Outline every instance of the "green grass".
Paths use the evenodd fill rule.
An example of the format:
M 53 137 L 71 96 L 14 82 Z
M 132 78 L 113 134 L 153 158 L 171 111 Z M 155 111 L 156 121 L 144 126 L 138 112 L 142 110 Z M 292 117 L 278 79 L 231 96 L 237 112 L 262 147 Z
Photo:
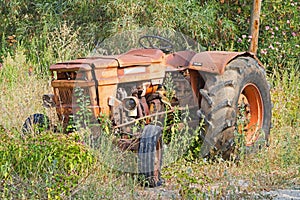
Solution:
M 2 179 L 0 188 L 2 198 L 35 198 L 42 199 L 69 196 L 74 188 L 77 186 L 81 179 L 89 173 L 89 170 L 93 168 L 95 157 L 86 146 L 81 144 L 77 141 L 75 136 L 68 136 L 60 134 L 55 135 L 55 134 L 44 133 L 36 137 L 26 137 L 26 139 L 20 137 L 15 133 L 5 130 L 1 130 L 1 144 L 0 153 L 1 159 L 0 163 L 1 167 L 1 171 L 0 178 Z

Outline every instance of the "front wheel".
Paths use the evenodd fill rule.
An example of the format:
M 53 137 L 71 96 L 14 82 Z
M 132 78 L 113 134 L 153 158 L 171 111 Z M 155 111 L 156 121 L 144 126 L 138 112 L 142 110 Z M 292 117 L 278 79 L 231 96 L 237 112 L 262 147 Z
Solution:
M 143 131 L 142 135 L 140 139 L 138 155 L 138 166 L 139 174 L 142 175 L 145 181 L 145 185 L 149 187 L 153 187 L 160 186 L 162 183 L 161 177 L 162 155 L 162 134 L 161 127 L 153 125 L 146 125 Z
M 50 125 L 50 121 L 48 117 L 46 115 L 38 113 L 36 113 L 34 114 L 29 116 L 25 121 L 22 127 L 22 130 L 23 134 L 31 134 L 29 133 L 38 134 L 42 132 L 42 131 L 49 130 Z
M 271 103 L 269 87 L 265 75 L 264 69 L 260 66 L 256 60 L 250 57 L 239 57 L 227 65 L 224 74 L 208 76 L 204 88 L 200 90 L 202 96 L 200 113 L 204 116 L 206 124 L 206 133 L 204 142 L 202 146 L 202 156 L 211 156 L 217 152 L 221 154 L 223 158 L 229 158 L 237 142 L 237 136 L 243 136 L 243 143 L 246 147 L 251 148 L 261 143 L 258 141 L 264 141 L 268 142 L 270 132 L 271 120 Z

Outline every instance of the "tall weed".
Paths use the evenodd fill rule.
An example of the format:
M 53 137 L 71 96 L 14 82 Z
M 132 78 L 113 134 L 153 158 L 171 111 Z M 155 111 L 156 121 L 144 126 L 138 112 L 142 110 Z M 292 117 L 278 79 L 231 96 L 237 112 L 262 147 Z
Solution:
M 4 60 L 3 67 L 0 71 L 0 98 L 1 112 L 0 125 L 5 126 L 3 127 L 10 130 L 14 128 L 19 130 L 27 117 L 31 114 L 41 112 L 45 112 L 42 106 L 42 95 L 46 93 L 50 93 L 51 89 L 49 83 L 47 79 L 38 79 L 36 74 L 32 70 L 32 64 L 26 61 L 23 47 L 19 47 L 16 52 L 15 56 L 8 55 Z

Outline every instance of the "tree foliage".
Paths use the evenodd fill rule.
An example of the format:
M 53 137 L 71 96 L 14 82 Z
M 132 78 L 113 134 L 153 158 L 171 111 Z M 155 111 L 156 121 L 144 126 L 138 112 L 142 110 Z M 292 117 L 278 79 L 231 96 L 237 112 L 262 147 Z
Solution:
M 0 42 L 0 61 L 9 53 L 13 54 L 17 44 L 23 44 L 27 49 L 27 57 L 37 65 L 42 65 L 43 70 L 47 70 L 48 65 L 55 62 L 55 57 L 59 57 L 57 52 L 51 60 L 47 57 L 49 53 L 50 35 L 65 23 L 74 32 L 78 32 L 78 39 L 84 47 L 81 52 L 74 53 L 71 58 L 84 55 L 98 42 L 119 32 L 145 27 L 167 28 L 181 32 L 194 39 L 208 50 L 223 50 L 246 51 L 249 45 L 248 35 L 252 0 L 235 1 L 229 0 L 198 1 L 194 0 L 185 1 L 181 0 L 155 0 L 143 1 L 133 0 L 129 1 L 121 0 L 103 0 L 63 1 L 59 0 L 49 1 L 34 0 L 6 1 L 1 1 L 1 18 L 0 31 L 2 38 Z M 300 51 L 299 42 L 299 25 L 300 7 L 299 2 L 293 0 L 289 1 L 269 1 L 262 1 L 261 26 L 258 55 L 269 69 L 286 67 L 288 63 L 299 67 L 298 55 Z M 57 47 L 52 41 L 51 51 L 56 51 Z

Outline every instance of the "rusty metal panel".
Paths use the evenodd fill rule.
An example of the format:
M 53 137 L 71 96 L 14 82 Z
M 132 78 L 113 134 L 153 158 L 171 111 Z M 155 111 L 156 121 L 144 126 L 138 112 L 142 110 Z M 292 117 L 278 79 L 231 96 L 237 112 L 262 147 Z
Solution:
M 212 58 L 212 52 L 202 52 L 195 54 L 195 55 L 191 60 L 189 64 L 189 69 L 191 69 L 196 70 L 209 72 L 214 73 L 219 73 L 219 71 L 218 67 L 215 62 L 216 62 L 216 60 Z M 221 54 L 219 57 L 219 58 L 223 58 Z
M 119 68 L 118 71 L 119 84 L 120 83 L 130 82 L 137 81 L 143 81 L 156 79 L 160 79 L 164 78 L 166 69 L 166 66 L 162 64 L 158 63 L 153 63 L 153 64 L 145 66 L 135 66 L 123 68 Z
M 104 68 L 108 68 L 112 67 L 115 68 L 119 66 L 119 64 L 116 58 L 108 57 L 104 58 L 106 57 L 102 57 L 97 59 L 96 59 L 92 62 L 95 68 L 95 69 Z
M 149 65 L 153 63 L 159 63 L 163 61 L 165 55 L 161 50 L 157 49 L 133 49 L 126 53 L 118 56 L 117 59 L 119 63 L 120 67 L 124 67 L 138 65 Z
M 56 64 L 50 66 L 50 70 L 52 71 L 61 70 L 69 71 L 68 70 L 72 71 L 75 70 L 82 70 L 87 71 L 92 69 L 92 66 L 96 68 L 100 68 L 117 67 L 120 65 L 115 57 L 117 56 L 103 56 L 101 57 L 95 57 L 78 59 L 60 63 L 56 63 Z
M 178 51 L 180 52 L 176 52 L 168 55 L 167 56 L 165 60 L 165 64 L 168 65 L 170 65 L 174 67 L 180 67 L 189 66 L 190 61 L 192 57 L 197 53 L 193 51 Z
M 209 51 L 205 52 L 201 52 L 196 54 L 191 60 L 188 68 L 190 69 L 202 71 L 219 74 L 223 74 L 225 70 L 226 65 L 232 60 L 239 56 L 250 56 L 256 59 L 261 67 L 262 66 L 263 66 L 259 60 L 255 57 L 255 55 L 249 52 L 235 52 L 215 51 Z
M 124 67 L 130 66 L 141 65 L 150 65 L 153 63 L 159 63 L 164 60 L 165 54 L 161 50 L 155 49 L 134 49 L 124 54 L 108 56 L 91 57 L 83 58 L 54 64 L 50 66 L 50 71 L 61 70 L 91 70 L 91 66 L 97 68 Z
M 65 62 L 61 63 L 58 63 L 51 65 L 49 69 L 52 71 L 78 71 L 79 69 L 85 71 L 90 71 L 91 69 L 90 65 L 88 64 L 78 63 L 74 62 L 70 63 L 72 62 Z

